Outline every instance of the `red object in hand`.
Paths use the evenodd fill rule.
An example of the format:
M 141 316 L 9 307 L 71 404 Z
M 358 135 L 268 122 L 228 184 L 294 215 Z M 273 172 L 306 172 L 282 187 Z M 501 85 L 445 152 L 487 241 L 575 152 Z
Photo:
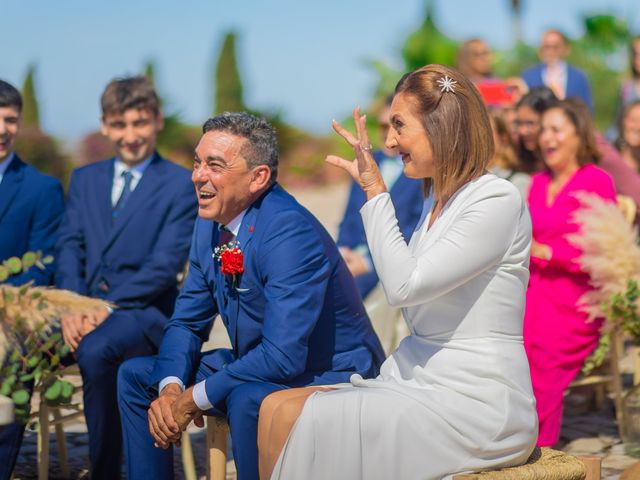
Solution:
M 487 106 L 500 107 L 509 106 L 513 105 L 515 98 L 515 89 L 506 83 L 498 80 L 487 80 L 481 82 L 476 85 L 484 101 Z
M 226 275 L 235 275 L 240 274 L 244 272 L 243 261 L 243 255 L 242 251 L 238 248 L 237 248 L 223 250 L 220 255 L 221 272 Z

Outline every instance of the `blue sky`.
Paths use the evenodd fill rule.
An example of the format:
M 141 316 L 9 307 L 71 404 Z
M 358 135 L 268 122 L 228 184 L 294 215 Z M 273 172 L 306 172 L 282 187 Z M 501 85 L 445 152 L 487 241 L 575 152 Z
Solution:
M 99 97 L 106 83 L 115 76 L 138 73 L 149 58 L 155 61 L 159 89 L 168 102 L 169 111 L 179 111 L 187 122 L 201 124 L 212 111 L 213 69 L 224 33 L 233 28 L 239 35 L 238 51 L 247 104 L 258 109 L 280 110 L 288 121 L 316 133 L 329 132 L 331 119 L 344 117 L 355 104 L 368 104 L 377 78 L 365 64 L 366 59 L 380 59 L 399 66 L 401 45 L 406 36 L 420 25 L 425 7 L 425 0 L 270 0 L 182 0 L 112 0 L 105 2 L 66 0 L 55 2 L 40 0 L 16 1 L 0 0 L 3 22 L 0 38 L 5 49 L 0 60 L 0 78 L 20 86 L 29 63 L 37 64 L 36 86 L 40 102 L 42 123 L 45 130 L 71 142 L 99 126 Z M 574 37 L 582 33 L 582 15 L 589 12 L 612 13 L 626 18 L 635 33 L 640 34 L 640 7 L 637 0 L 523 0 L 523 32 L 526 41 L 535 45 L 545 27 L 556 26 Z M 458 41 L 473 36 L 483 37 L 495 48 L 509 48 L 511 41 L 509 0 L 435 0 L 436 20 L 441 30 Z

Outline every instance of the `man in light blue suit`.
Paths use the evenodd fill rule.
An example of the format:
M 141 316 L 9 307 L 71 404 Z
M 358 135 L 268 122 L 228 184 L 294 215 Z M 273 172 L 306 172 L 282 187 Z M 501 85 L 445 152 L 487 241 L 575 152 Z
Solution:
M 106 308 L 91 315 L 68 315 L 61 319 L 63 337 L 73 350 L 82 374 L 85 412 L 88 430 L 92 479 L 112 479 L 120 477 L 122 446 L 120 423 L 116 394 L 117 369 L 128 358 L 156 353 L 166 322 L 172 313 L 177 292 L 177 276 L 185 266 L 197 205 L 189 171 L 160 157 L 155 149 L 157 135 L 164 125 L 158 99 L 150 83 L 143 76 L 113 80 L 102 95 L 102 131 L 116 151 L 117 157 L 77 169 L 72 174 L 65 214 L 60 230 L 56 251 L 58 266 L 56 286 L 110 302 L 116 309 Z
M 52 255 L 60 222 L 64 207 L 63 190 L 59 181 L 43 174 L 21 160 L 14 151 L 14 142 L 19 132 L 22 107 L 22 100 L 19 91 L 8 83 L 0 79 L 0 261 L 15 256 L 20 257 L 28 251 L 40 251 L 45 255 Z M 21 444 L 24 425 L 15 423 L 5 427 L 0 433 L 0 480 L 10 479 Z M 49 285 L 53 279 L 54 264 L 48 264 L 45 269 L 32 268 L 26 272 L 8 278 L 7 282 L 13 285 L 21 285 L 31 281 L 36 285 Z
M 263 120 L 244 113 L 226 113 L 206 121 L 196 152 L 192 177 L 198 195 L 199 211 L 191 247 L 189 273 L 164 336 L 158 357 L 135 358 L 124 363 L 119 371 L 118 390 L 124 437 L 127 472 L 131 479 L 173 479 L 171 444 L 179 441 L 182 432 L 192 420 L 201 423 L 203 413 L 228 417 L 239 480 L 258 479 L 257 442 L 257 416 L 263 398 L 272 392 L 289 387 L 346 382 L 354 372 L 367 377 L 376 375 L 384 354 L 372 329 L 353 280 L 333 241 L 319 222 L 276 183 L 278 163 L 277 141 L 274 129 Z M 207 339 L 215 316 L 220 313 L 233 347 L 201 353 L 202 343 Z
M 577 97 L 586 103 L 589 108 L 593 113 L 593 101 L 588 79 L 585 73 L 581 70 L 568 64 L 566 60 L 570 50 L 569 42 L 566 36 L 558 30 L 550 29 L 543 33 L 542 41 L 539 50 L 540 63 L 522 72 L 521 76 L 530 89 L 543 86 L 550 88 L 559 99 Z

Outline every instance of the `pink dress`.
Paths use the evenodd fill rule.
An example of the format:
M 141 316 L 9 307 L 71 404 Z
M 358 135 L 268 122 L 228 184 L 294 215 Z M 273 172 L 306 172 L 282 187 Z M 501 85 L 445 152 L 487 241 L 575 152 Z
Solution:
M 535 257 L 531 258 L 530 273 L 523 332 L 525 347 L 530 364 L 532 381 L 539 421 L 538 446 L 549 446 L 558 442 L 563 410 L 563 393 L 582 367 L 585 359 L 598 344 L 601 321 L 588 322 L 586 315 L 578 311 L 576 304 L 582 295 L 591 288 L 588 275 L 581 270 L 578 261 L 581 252 L 567 241 L 565 235 L 579 231 L 579 226 L 572 222 L 572 213 L 580 207 L 579 201 L 572 195 L 579 191 L 593 192 L 615 203 L 616 195 L 611 177 L 603 170 L 591 164 L 580 168 L 558 193 L 551 204 L 547 205 L 547 193 L 551 177 L 550 173 L 545 172 L 534 175 L 528 198 L 528 202 L 532 220 L 534 240 L 551 248 L 553 257 L 548 261 Z

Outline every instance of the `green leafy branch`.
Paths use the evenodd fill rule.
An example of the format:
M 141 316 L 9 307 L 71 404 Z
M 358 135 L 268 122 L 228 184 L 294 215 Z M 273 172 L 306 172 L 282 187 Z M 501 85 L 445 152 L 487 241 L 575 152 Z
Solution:
M 55 406 L 70 403 L 74 388 L 72 384 L 59 377 L 60 360 L 69 354 L 69 347 L 63 342 L 58 319 L 48 323 L 43 320 L 44 314 L 49 308 L 47 296 L 41 290 L 28 284 L 18 288 L 5 285 L 0 285 L 0 324 L 2 336 L 0 343 L 7 347 L 4 355 L 0 355 L 0 394 L 11 398 L 14 402 L 16 419 L 25 423 L 29 421 L 30 409 L 30 386 L 40 389 L 48 404 Z M 46 264 L 50 264 L 54 259 L 49 256 L 43 258 L 41 252 L 27 252 L 21 258 L 13 257 L 3 261 L 0 267 L 0 282 L 4 282 L 12 275 L 17 275 L 33 267 L 44 269 Z M 27 316 L 35 317 L 41 321 L 35 321 Z
M 638 314 L 638 309 L 637 302 L 640 295 L 640 291 L 636 280 L 632 279 L 628 281 L 625 292 L 613 294 L 609 299 L 601 303 L 600 308 L 606 319 L 609 325 L 607 331 L 602 334 L 598 345 L 594 351 L 586 361 L 582 371 L 586 375 L 590 374 L 595 368 L 601 366 L 610 348 L 611 337 L 610 332 L 614 330 L 619 330 L 630 335 L 635 345 L 640 345 L 640 317 Z

